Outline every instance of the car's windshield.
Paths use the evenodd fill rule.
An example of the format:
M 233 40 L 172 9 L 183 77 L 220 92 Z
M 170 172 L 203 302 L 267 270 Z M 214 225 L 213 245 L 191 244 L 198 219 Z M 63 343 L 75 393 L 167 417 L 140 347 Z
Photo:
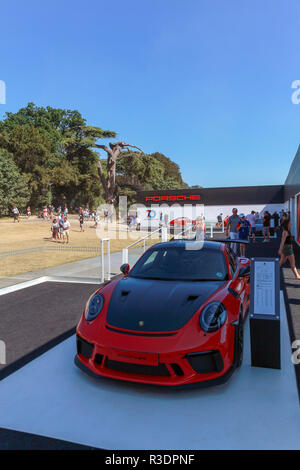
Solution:
M 185 249 L 184 245 L 179 247 L 175 246 L 161 247 L 150 249 L 145 253 L 131 270 L 129 276 L 139 278 L 165 280 L 179 280 L 186 281 L 209 280 L 223 280 L 227 279 L 227 270 L 223 252 L 219 250 L 208 249 L 204 247 L 198 250 Z

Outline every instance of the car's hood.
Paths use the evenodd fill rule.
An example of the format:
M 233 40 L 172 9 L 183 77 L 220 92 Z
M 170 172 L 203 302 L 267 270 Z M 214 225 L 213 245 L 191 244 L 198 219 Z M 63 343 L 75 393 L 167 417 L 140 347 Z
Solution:
M 140 279 L 128 277 L 119 281 L 116 286 L 112 294 L 108 308 L 106 320 L 109 325 L 124 329 L 130 330 L 156 332 L 174 331 L 179 329 L 188 322 L 209 296 L 210 296 L 227 281 L 207 281 L 197 282 L 165 281 L 144 279 Z

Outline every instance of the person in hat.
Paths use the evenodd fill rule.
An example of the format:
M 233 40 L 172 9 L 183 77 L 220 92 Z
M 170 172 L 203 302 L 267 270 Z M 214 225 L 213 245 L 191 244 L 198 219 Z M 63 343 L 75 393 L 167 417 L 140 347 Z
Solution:
M 244 213 L 240 214 L 240 222 L 238 225 L 238 236 L 239 240 L 243 240 L 248 241 L 250 229 L 250 224 L 248 220 L 246 218 Z M 240 243 L 240 251 L 241 257 L 245 257 L 246 248 L 246 244 L 245 244 Z

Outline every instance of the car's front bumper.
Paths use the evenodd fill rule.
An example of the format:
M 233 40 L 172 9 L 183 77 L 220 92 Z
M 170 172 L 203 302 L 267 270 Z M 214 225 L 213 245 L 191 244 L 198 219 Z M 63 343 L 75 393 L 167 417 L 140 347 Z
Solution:
M 134 359 L 125 359 L 121 357 L 110 356 L 110 350 L 89 342 L 77 335 L 77 354 L 75 358 L 75 363 L 78 367 L 91 375 L 155 385 L 180 387 L 195 384 L 207 386 L 210 385 L 216 385 L 225 382 L 230 376 L 234 369 L 234 363 L 224 363 L 221 353 L 217 350 L 192 352 L 182 352 L 175 354 L 159 354 L 157 362 L 152 364 L 144 363 L 139 363 Z

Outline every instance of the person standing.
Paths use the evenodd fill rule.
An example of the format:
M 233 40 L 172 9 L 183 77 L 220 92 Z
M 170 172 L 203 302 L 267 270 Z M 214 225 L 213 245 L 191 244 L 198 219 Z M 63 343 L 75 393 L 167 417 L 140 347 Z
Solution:
M 275 211 L 273 214 L 274 224 L 275 229 L 277 229 L 279 224 L 279 220 L 280 218 L 277 212 Z
M 67 218 L 67 216 L 64 216 L 63 233 L 63 240 L 64 242 L 66 236 L 67 242 L 68 244 L 69 242 L 69 235 L 70 223 Z
M 26 210 L 27 211 L 27 215 L 28 219 L 30 218 L 31 214 L 31 209 L 29 205 Z
M 54 218 L 52 222 L 52 240 L 55 241 L 56 241 L 58 237 L 59 225 L 59 224 L 56 218 Z
M 293 250 L 293 244 L 292 242 L 293 238 L 291 234 L 291 224 L 289 220 L 284 220 L 282 224 L 282 236 L 280 246 L 278 252 L 280 256 L 280 267 L 288 260 L 290 264 L 290 267 L 296 279 L 300 279 L 300 276 L 297 270 L 295 263 L 295 258 Z
M 195 228 L 195 238 L 197 241 L 202 240 L 203 240 L 206 238 L 205 231 L 205 224 L 203 218 L 200 216 L 199 215 L 196 219 Z
M 271 217 L 268 211 L 266 211 L 264 212 L 263 223 L 263 232 L 264 238 L 263 242 L 269 242 L 270 240 L 270 225 Z
M 240 214 L 240 222 L 238 226 L 238 236 L 239 240 L 243 240 L 247 241 L 249 236 L 250 228 L 251 227 L 250 222 L 246 219 L 244 214 Z M 240 246 L 240 253 L 241 257 L 245 257 L 246 248 L 246 244 L 241 243 Z
M 228 223 L 226 229 L 226 234 L 227 238 L 229 234 L 231 240 L 237 240 L 238 238 L 238 226 L 240 223 L 240 217 L 238 216 L 238 212 L 237 208 L 233 208 L 232 210 L 232 214 L 229 218 Z M 231 245 L 231 249 L 237 254 L 237 248 L 236 243 L 232 243 Z
M 43 209 L 43 216 L 44 220 L 48 220 L 48 210 L 47 206 L 44 206 Z
M 58 220 L 59 226 L 59 238 L 61 239 L 63 238 L 64 224 L 64 219 L 61 213 Z
M 256 223 L 258 219 L 258 217 L 256 214 L 254 210 L 252 210 L 251 213 L 246 216 L 246 221 L 247 219 L 250 225 L 250 229 L 249 236 L 253 236 L 252 237 L 253 242 L 255 242 L 256 230 Z
M 81 232 L 84 232 L 83 226 L 84 222 L 84 216 L 83 212 L 80 212 L 79 217 L 80 228 Z
M 14 205 L 12 210 L 14 221 L 15 224 L 16 220 L 19 224 L 19 211 L 17 207 L 15 206 L 17 205 Z
M 99 215 L 96 213 L 95 212 L 94 219 L 95 225 L 94 223 L 93 228 L 96 228 L 96 230 L 100 221 Z

